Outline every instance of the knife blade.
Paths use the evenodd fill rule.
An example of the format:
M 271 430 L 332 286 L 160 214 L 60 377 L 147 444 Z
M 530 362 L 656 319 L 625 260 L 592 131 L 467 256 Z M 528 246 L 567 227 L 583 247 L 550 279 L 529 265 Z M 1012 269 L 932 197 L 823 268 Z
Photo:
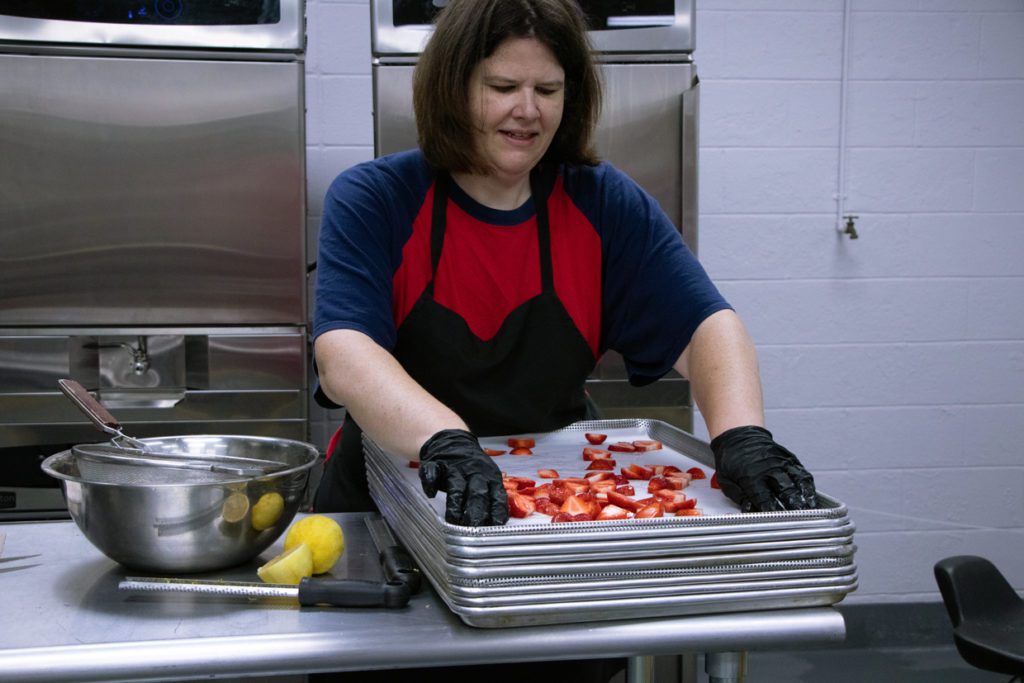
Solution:
M 365 523 L 372 539 L 379 553 L 379 557 L 386 581 L 391 582 L 397 581 L 407 585 L 410 593 L 414 595 L 419 592 L 422 579 L 420 571 L 413 558 L 395 539 L 386 521 L 378 514 L 370 514 L 365 517 Z
M 409 602 L 410 592 L 408 586 L 399 582 L 379 582 L 345 579 L 335 579 L 304 577 L 297 586 L 233 581 L 213 581 L 167 578 L 127 577 L 119 583 L 119 590 L 141 592 L 178 592 L 224 596 L 256 598 L 294 598 L 303 606 L 326 605 L 340 607 L 374 607 L 403 608 Z

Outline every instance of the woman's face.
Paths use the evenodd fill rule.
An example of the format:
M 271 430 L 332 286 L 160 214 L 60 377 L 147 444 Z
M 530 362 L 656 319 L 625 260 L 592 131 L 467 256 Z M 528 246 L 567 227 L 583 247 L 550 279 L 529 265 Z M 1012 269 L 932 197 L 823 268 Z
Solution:
M 541 159 L 547 150 L 561 121 L 564 103 L 565 86 L 563 69 L 550 49 L 536 39 L 514 38 L 503 41 L 491 56 L 476 65 L 470 80 L 470 112 L 475 125 L 474 144 L 483 162 L 489 166 L 493 175 L 511 182 L 521 181 Z

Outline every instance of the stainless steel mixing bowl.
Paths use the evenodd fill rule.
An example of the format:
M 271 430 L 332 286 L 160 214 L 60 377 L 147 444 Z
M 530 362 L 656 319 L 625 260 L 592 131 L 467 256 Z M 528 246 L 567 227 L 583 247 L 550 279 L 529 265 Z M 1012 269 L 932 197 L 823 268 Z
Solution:
M 190 573 L 222 569 L 248 561 L 270 546 L 288 527 L 299 508 L 319 451 L 314 446 L 298 441 L 264 437 L 209 435 L 146 438 L 141 441 L 159 453 L 187 454 L 190 460 L 227 455 L 268 460 L 288 464 L 287 469 L 257 477 L 133 465 L 103 465 L 78 459 L 71 449 L 49 456 L 41 466 L 47 474 L 61 480 L 68 511 L 86 537 L 104 554 L 131 569 L 164 573 Z M 265 495 L 277 492 L 285 502 L 280 516 L 265 528 L 254 528 L 251 509 Z

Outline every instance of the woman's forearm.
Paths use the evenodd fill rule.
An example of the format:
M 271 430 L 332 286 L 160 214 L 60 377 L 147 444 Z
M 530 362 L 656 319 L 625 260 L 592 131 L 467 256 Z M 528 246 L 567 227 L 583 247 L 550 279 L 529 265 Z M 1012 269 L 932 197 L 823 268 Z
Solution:
M 345 408 L 368 435 L 385 450 L 412 459 L 417 459 L 421 445 L 442 428 L 467 429 L 465 422 L 454 412 L 431 395 L 411 378 L 392 355 L 365 334 L 352 330 L 334 330 L 317 337 L 315 353 L 321 387 L 328 397 Z
M 750 425 L 764 426 L 763 401 L 756 350 L 740 318 L 732 310 L 724 310 L 711 315 L 701 323 L 675 367 L 690 383 L 694 400 L 702 415 L 711 439 L 732 427 Z

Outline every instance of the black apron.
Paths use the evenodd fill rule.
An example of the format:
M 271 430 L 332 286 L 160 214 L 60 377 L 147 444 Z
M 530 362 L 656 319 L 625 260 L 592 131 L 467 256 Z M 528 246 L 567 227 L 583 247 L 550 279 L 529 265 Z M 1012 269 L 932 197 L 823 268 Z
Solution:
M 393 354 L 406 371 L 429 393 L 457 413 L 477 436 L 553 431 L 577 420 L 596 416 L 584 392 L 584 383 L 596 364 L 593 353 L 554 291 L 547 200 L 555 177 L 534 172 L 531 176 L 531 193 L 535 208 L 540 260 L 541 292 L 512 311 L 492 339 L 485 341 L 474 335 L 464 318 L 435 302 L 433 277 L 397 331 L 397 342 Z M 368 494 L 360 428 L 351 418 L 346 417 L 336 452 L 330 455 L 316 499 L 317 511 L 327 512 L 375 510 Z M 432 271 L 436 277 L 446 231 L 450 176 L 442 171 L 435 182 L 431 232 Z

